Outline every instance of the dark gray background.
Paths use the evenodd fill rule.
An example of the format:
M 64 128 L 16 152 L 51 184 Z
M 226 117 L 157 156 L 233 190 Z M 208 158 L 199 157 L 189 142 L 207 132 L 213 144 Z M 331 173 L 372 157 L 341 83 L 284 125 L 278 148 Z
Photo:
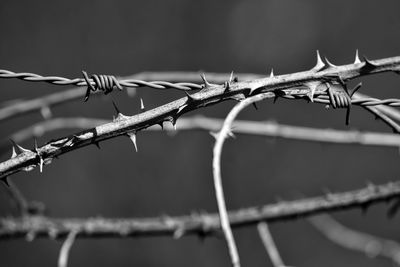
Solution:
M 212 72 L 244 72 L 267 73 L 272 66 L 278 74 L 300 71 L 314 67 L 317 48 L 335 64 L 352 63 L 356 47 L 371 59 L 399 55 L 400 1 L 294 1 L 183 1 L 14 1 L 1 0 L 0 5 L 0 68 L 16 71 L 80 78 L 82 69 L 92 73 L 104 73 L 124 76 L 142 71 L 201 70 Z M 132 217 L 185 214 L 194 211 L 216 212 L 211 166 L 213 139 L 205 132 L 182 132 L 172 137 L 162 132 L 138 134 L 139 153 L 135 153 L 129 139 L 121 137 L 103 143 L 100 152 L 93 146 L 69 153 L 45 168 L 43 175 L 37 171 L 16 174 L 13 179 L 30 199 L 44 201 L 53 217 L 117 216 Z M 222 173 L 228 207 L 232 209 L 274 202 L 279 198 L 287 200 L 323 194 L 326 188 L 334 192 L 364 187 L 367 182 L 382 183 L 399 178 L 399 153 L 398 149 L 324 144 L 245 136 L 227 142 L 223 155 Z M 185 237 L 179 240 L 165 237 L 152 238 L 77 240 L 72 248 L 69 266 L 229 266 L 229 260 L 223 239 L 209 238 L 202 242 L 195 237 Z M 390 261 L 383 259 L 370 259 L 362 254 L 346 250 L 329 242 L 304 220 L 272 224 L 271 228 L 284 261 L 292 266 L 392 266 Z M 344 111 L 326 110 L 320 105 L 280 100 L 274 106 L 270 100 L 259 104 L 259 112 L 249 108 L 239 116 L 243 119 L 264 120 L 272 119 L 290 124 L 344 129 Z M 47 240 L 0 242 L 0 266 L 55 266 L 62 242 Z M 110 101 L 115 100 L 126 114 L 136 114 L 139 109 L 139 98 L 128 98 L 125 93 L 114 93 L 108 97 L 93 99 L 86 104 L 79 101 L 53 109 L 54 116 L 85 116 L 111 119 L 114 112 Z M 399 239 L 399 216 L 387 220 L 385 205 L 375 205 L 364 216 L 360 210 L 335 213 L 335 217 L 348 226 L 395 240 Z M 254 227 L 234 231 L 243 266 L 271 266 Z M 38 96 L 68 88 L 13 80 L 0 80 L 0 101 Z M 363 78 L 363 92 L 379 97 L 398 97 L 399 77 L 391 74 Z M 389 131 L 385 125 L 360 108 L 353 108 L 351 129 Z M 149 109 L 182 96 L 179 92 L 154 90 L 144 87 L 138 93 Z M 42 119 L 37 112 L 1 124 L 1 137 L 6 140 L 8 134 Z M 192 113 L 223 118 L 235 103 L 229 102 Z M 1 216 L 14 214 L 4 188 L 0 188 Z M 74 132 L 70 130 L 53 133 L 39 139 L 39 143 Z M 3 161 L 11 154 L 11 150 L 0 157 Z M 21 145 L 32 147 L 31 141 Z

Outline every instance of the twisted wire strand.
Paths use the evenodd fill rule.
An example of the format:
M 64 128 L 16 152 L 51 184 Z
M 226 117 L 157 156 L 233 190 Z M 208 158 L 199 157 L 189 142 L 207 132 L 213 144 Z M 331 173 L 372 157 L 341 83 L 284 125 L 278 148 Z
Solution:
M 188 90 L 192 90 L 201 89 L 204 87 L 200 84 L 185 82 L 175 83 L 164 81 L 152 81 L 152 82 L 140 80 L 133 79 L 121 80 L 117 80 L 115 76 L 109 75 L 92 75 L 92 78 L 88 79 L 90 86 L 97 86 L 100 84 L 110 83 L 114 85 L 118 84 L 123 87 L 142 87 L 147 86 L 156 89 L 169 89 Z M 78 78 L 70 79 L 62 77 L 54 76 L 42 76 L 37 74 L 25 72 L 21 73 L 16 73 L 11 71 L 0 69 L 0 78 L 7 78 L 9 79 L 14 78 L 26 81 L 37 82 L 45 82 L 50 83 L 56 85 L 68 85 L 83 86 L 87 86 L 88 84 L 84 78 Z
M 396 107 L 400 107 L 400 99 L 392 98 L 388 99 L 368 98 L 364 98 L 360 99 L 353 99 L 351 100 L 351 104 L 355 105 L 364 106 L 375 106 L 382 105 Z M 331 102 L 328 95 L 318 95 L 320 96 L 314 98 L 313 101 L 318 103 L 327 104 L 331 104 Z M 296 96 L 286 95 L 287 96 L 282 96 L 283 98 L 290 99 L 297 99 L 300 97 Z

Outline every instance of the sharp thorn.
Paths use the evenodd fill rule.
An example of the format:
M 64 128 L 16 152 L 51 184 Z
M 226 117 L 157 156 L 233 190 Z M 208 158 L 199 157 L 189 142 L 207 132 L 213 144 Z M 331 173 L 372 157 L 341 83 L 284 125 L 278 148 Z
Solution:
M 187 102 L 192 102 L 196 100 L 195 98 L 186 91 L 184 91 L 188 99 L 187 98 Z
M 136 132 L 131 132 L 127 133 L 129 137 L 133 143 L 135 148 L 135 151 L 138 152 L 137 143 L 136 138 L 137 140 L 136 136 Z
M 202 80 L 203 80 L 204 86 L 207 88 L 211 86 L 212 85 L 208 82 L 204 73 L 203 73 L 200 75 Z
M 359 53 L 358 49 L 356 49 L 355 60 L 354 59 L 354 64 L 358 64 L 362 62 L 361 61 L 359 57 Z
M 314 94 L 318 85 L 321 83 L 318 82 L 311 82 L 306 85 L 308 86 L 310 90 L 309 94 L 308 92 L 307 95 L 309 98 L 311 102 L 313 102 Z
M 361 68 L 365 69 L 363 68 L 370 70 L 370 69 L 374 69 L 377 65 L 375 64 L 371 61 L 365 56 L 363 56 L 363 61 L 364 59 L 365 65 Z
M 274 72 L 272 67 L 270 74 L 269 78 L 270 76 L 270 78 L 274 77 Z
M 320 55 L 319 50 L 316 50 L 317 56 L 317 61 L 316 65 L 312 68 L 312 70 L 317 72 L 324 68 L 325 67 L 325 63 L 322 60 Z
M 337 67 L 337 66 L 333 64 L 325 57 L 325 60 L 328 65 L 328 68 L 333 68 Z
M 39 153 L 38 150 L 37 140 L 38 139 L 34 138 L 34 151 L 38 154 Z
M 210 131 L 209 134 L 216 140 L 218 137 L 218 133 L 216 132 L 214 132 Z
M 17 155 L 25 152 L 32 152 L 29 150 L 24 148 L 16 143 L 11 139 L 9 140 L 12 142 L 13 146 L 15 149 Z
M 163 125 L 163 121 L 162 120 L 159 124 L 162 130 L 164 129 Z
M 230 83 L 234 82 L 234 72 L 232 71 L 229 78 L 229 83 Z
M 11 159 L 17 157 L 17 154 L 14 145 L 12 148 L 12 152 Z
M 350 98 L 361 88 L 362 84 L 361 82 L 355 86 L 350 94 Z
M 179 114 L 181 112 L 183 112 L 181 111 L 187 107 L 187 104 L 183 104 L 185 105 L 180 106 L 178 109 L 177 113 Z
M 252 103 L 252 104 L 256 111 L 257 109 L 258 111 L 258 108 L 255 102 Z
M 94 142 L 93 144 L 99 149 L 101 149 L 100 144 L 99 142 Z
M 1 178 L 1 181 L 8 187 L 10 187 L 10 185 L 8 181 L 8 176 Z
M 39 159 L 39 168 L 41 174 L 43 172 L 43 168 L 44 162 L 43 158 L 40 156 Z
M 144 103 L 142 98 L 140 98 L 140 109 L 141 111 L 145 111 L 145 108 Z
M 225 82 L 224 85 L 224 91 L 227 92 L 230 90 L 230 82 L 228 81 L 229 82 Z

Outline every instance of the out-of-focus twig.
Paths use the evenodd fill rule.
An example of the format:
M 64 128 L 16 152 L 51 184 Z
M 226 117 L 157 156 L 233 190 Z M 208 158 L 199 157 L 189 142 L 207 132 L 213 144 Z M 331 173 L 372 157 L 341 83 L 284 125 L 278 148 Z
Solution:
M 339 223 L 330 216 L 326 214 L 308 218 L 312 225 L 331 241 L 345 248 L 365 253 L 369 256 L 373 257 L 380 256 L 390 259 L 400 267 L 400 244 L 392 240 L 385 239 L 352 229 L 349 228 Z
M 5 187 L 11 198 L 14 201 L 18 211 L 21 215 L 22 216 L 28 215 L 28 203 L 25 197 L 19 189 L 14 183 L 13 181 L 9 180 L 8 182 L 7 180 L 8 186 L 5 186 Z
M 78 231 L 74 230 L 72 230 L 68 235 L 61 248 L 58 261 L 58 267 L 67 267 L 68 263 L 69 253 L 72 246 L 78 233 Z
M 23 238 L 29 235 L 34 237 L 57 238 L 64 238 L 73 230 L 79 230 L 77 237 L 97 238 L 104 237 L 128 237 L 166 235 L 172 236 L 179 232 L 178 237 L 185 235 L 194 234 L 205 236 L 219 233 L 221 226 L 218 214 L 193 213 L 186 216 L 171 217 L 167 216 L 148 218 L 103 218 L 99 217 L 91 218 L 51 218 L 40 216 L 30 216 L 23 218 L 14 218 L 8 217 L 0 218 L 0 239 L 15 238 Z M 257 224 L 262 221 L 271 222 L 296 219 L 322 213 L 359 208 L 365 209 L 369 205 L 380 203 L 384 203 L 400 197 L 400 182 L 393 182 L 381 185 L 370 185 L 361 189 L 338 193 L 329 193 L 328 195 L 291 201 L 283 201 L 273 204 L 236 210 L 229 212 L 229 221 L 232 227 L 242 227 Z
M 285 267 L 285 266 L 278 250 L 272 236 L 267 223 L 263 222 L 262 222 L 257 225 L 258 232 L 264 246 L 272 262 L 274 267 Z

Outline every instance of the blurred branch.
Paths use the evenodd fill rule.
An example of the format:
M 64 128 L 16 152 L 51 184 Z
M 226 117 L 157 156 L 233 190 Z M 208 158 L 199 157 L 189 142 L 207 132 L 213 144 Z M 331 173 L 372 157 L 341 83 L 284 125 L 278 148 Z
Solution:
M 8 217 L 0 219 L 0 239 L 15 238 L 22 238 L 27 236 L 34 237 L 61 238 L 65 237 L 73 230 L 77 230 L 77 237 L 97 238 L 102 237 L 125 237 L 167 235 L 179 237 L 184 235 L 195 234 L 202 236 L 212 235 L 220 231 L 220 222 L 218 214 L 202 214 L 194 213 L 190 215 L 173 217 L 164 216 L 160 217 L 135 219 L 125 218 L 71 218 L 59 219 L 40 216 L 33 216 L 21 218 L 12 218 Z M 400 198 L 400 182 L 393 182 L 382 185 L 370 185 L 362 189 L 339 193 L 333 193 L 323 196 L 276 203 L 258 207 L 252 207 L 229 212 L 229 221 L 232 227 L 242 227 L 257 224 L 263 221 L 271 222 L 295 219 L 322 213 L 359 208 L 365 209 L 370 205 L 384 202 L 388 203 L 393 199 Z
M 68 263 L 69 253 L 72 246 L 75 240 L 77 233 L 77 231 L 76 230 L 72 230 L 68 235 L 61 248 L 58 261 L 58 267 L 67 267 Z
M 236 134 L 243 134 L 264 136 L 315 142 L 322 142 L 344 144 L 352 144 L 374 146 L 400 147 L 400 136 L 396 134 L 373 132 L 363 132 L 355 130 L 346 130 L 322 129 L 307 127 L 286 125 L 271 121 L 254 121 L 236 120 L 232 126 L 232 131 Z M 35 124 L 10 135 L 10 139 L 14 140 L 15 142 L 20 143 L 35 137 L 40 137 L 45 134 L 52 131 L 64 129 L 86 129 L 107 123 L 109 121 L 102 119 L 78 117 L 74 118 L 57 118 L 41 121 Z M 196 130 L 200 130 L 216 132 L 222 127 L 223 121 L 222 119 L 204 117 L 198 115 L 191 117 L 185 117 L 180 119 L 177 123 L 177 131 Z M 10 144 L 7 140 L 0 143 L 0 154 L 8 152 Z M 147 131 L 161 131 L 161 127 L 154 126 L 147 128 Z M 172 132 L 175 131 L 173 126 L 165 125 L 164 130 Z
M 338 245 L 348 249 L 358 251 L 366 254 L 371 257 L 381 256 L 390 259 L 400 267 L 400 244 L 392 240 L 385 239 L 378 237 L 352 229 L 346 227 L 338 222 L 328 215 L 320 215 L 318 216 L 309 218 L 310 223 L 326 237 L 331 241 Z
M 274 267 L 285 267 L 285 266 L 278 250 L 272 236 L 267 223 L 263 222 L 262 222 L 257 225 L 258 232 L 262 241 L 263 244 L 272 262 Z

